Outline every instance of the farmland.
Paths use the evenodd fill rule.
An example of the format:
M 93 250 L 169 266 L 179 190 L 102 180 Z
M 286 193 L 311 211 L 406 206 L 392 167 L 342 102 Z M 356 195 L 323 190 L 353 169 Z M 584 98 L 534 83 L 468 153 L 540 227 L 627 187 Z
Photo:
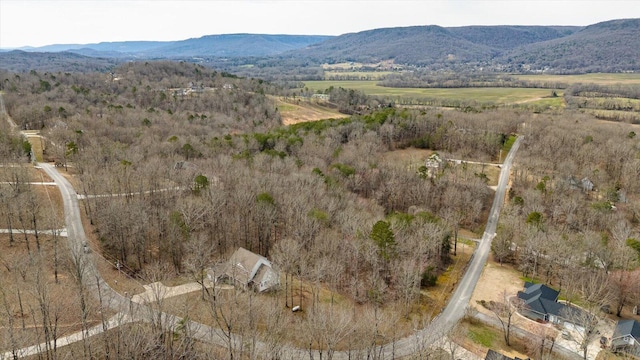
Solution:
M 501 88 L 497 87 L 487 88 L 398 88 L 378 86 L 376 81 L 370 80 L 360 81 L 307 81 L 303 83 L 309 90 L 322 91 L 330 87 L 340 87 L 362 91 L 367 95 L 385 97 L 389 97 L 399 99 L 421 99 L 455 100 L 459 101 L 472 100 L 482 103 L 507 104 L 511 104 L 537 100 L 551 95 L 551 90 L 545 89 L 513 88 Z
M 552 82 L 565 83 L 570 85 L 578 83 L 588 83 L 604 85 L 617 84 L 640 84 L 640 74 L 636 73 L 589 73 L 591 74 L 567 75 L 550 75 L 546 74 L 536 75 L 513 75 L 513 77 L 523 80 L 543 82 Z

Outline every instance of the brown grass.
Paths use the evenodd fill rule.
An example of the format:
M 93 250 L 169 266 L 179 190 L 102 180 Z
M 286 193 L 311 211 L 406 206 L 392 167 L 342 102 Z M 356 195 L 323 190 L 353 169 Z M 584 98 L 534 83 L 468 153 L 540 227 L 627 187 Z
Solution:
M 36 159 L 35 160 L 39 162 L 42 162 L 44 158 L 43 153 L 44 155 L 44 148 L 45 140 L 39 136 L 38 135 L 39 132 L 32 134 L 27 134 L 27 139 L 31 145 L 33 153 L 34 153 Z
M 284 125 L 290 125 L 303 122 L 315 121 L 332 118 L 335 119 L 348 117 L 350 115 L 345 115 L 330 107 L 323 101 L 298 98 L 294 99 L 288 98 L 289 99 L 271 97 L 276 101 L 281 118 Z
M 390 163 L 395 164 L 406 167 L 408 169 L 415 169 L 416 172 L 420 166 L 424 165 L 425 161 L 433 152 L 432 150 L 412 148 L 406 148 L 386 152 L 381 155 L 381 161 Z

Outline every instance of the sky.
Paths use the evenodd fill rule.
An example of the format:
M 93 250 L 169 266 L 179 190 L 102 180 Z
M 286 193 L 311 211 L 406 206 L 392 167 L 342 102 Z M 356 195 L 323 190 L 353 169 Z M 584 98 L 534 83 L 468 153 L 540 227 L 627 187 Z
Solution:
M 244 33 L 334 35 L 386 27 L 422 25 L 458 26 L 475 25 L 588 25 L 607 20 L 626 18 L 640 18 L 640 0 L 634 0 L 391 0 L 183 0 L 0 0 L 0 49 L 57 44 L 82 44 L 113 41 L 153 40 L 158 41 L 180 40 L 216 34 Z

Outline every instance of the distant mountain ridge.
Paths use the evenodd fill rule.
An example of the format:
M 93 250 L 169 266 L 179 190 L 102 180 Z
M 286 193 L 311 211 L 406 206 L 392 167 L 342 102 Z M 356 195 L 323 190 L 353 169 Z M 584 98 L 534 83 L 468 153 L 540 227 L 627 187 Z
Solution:
M 479 26 L 445 27 L 433 25 L 376 29 L 336 36 L 244 34 L 212 35 L 179 41 L 160 42 L 148 41 L 126 42 L 111 42 L 82 45 L 53 45 L 25 50 L 30 52 L 61 51 L 99 58 L 124 60 L 139 59 L 177 59 L 191 61 L 196 58 L 212 65 L 217 57 L 224 66 L 238 66 L 249 64 L 272 67 L 288 66 L 289 71 L 325 63 L 355 62 L 373 64 L 384 61 L 403 65 L 450 71 L 473 70 L 511 72 L 531 72 L 548 71 L 560 73 L 640 71 L 640 19 L 621 19 L 602 22 L 584 27 L 576 26 Z M 0 52 L 0 69 L 4 64 L 8 52 Z M 12 64 L 20 65 L 15 58 L 26 54 L 12 54 Z M 40 55 L 39 62 L 47 58 Z
M 93 57 L 122 58 L 163 58 L 199 56 L 234 57 L 257 56 L 269 56 L 304 47 L 327 40 L 333 36 L 315 35 L 278 35 L 256 34 L 226 34 L 224 35 L 209 35 L 201 37 L 177 41 L 140 41 L 106 42 L 91 44 L 57 44 L 38 47 L 30 47 L 15 49 L 30 52 L 61 52 L 65 51 Z

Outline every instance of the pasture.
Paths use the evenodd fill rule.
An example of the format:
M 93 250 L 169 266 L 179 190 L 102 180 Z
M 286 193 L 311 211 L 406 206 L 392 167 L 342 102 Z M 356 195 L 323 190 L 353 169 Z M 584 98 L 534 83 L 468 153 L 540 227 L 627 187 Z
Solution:
M 481 103 L 504 104 L 515 104 L 539 100 L 551 96 L 551 90 L 547 89 L 531 88 L 502 88 L 498 87 L 480 88 L 398 88 L 377 86 L 377 81 L 372 80 L 366 81 L 361 80 L 359 81 L 305 81 L 304 84 L 308 89 L 316 91 L 322 91 L 332 86 L 363 91 L 366 95 L 394 98 L 398 100 L 419 99 L 429 99 L 455 101 L 475 101 Z
M 310 121 L 315 121 L 332 118 L 335 119 L 348 117 L 348 115 L 343 114 L 328 106 L 325 102 L 313 99 L 314 100 L 304 99 L 286 100 L 281 97 L 270 97 L 275 101 L 283 123 L 284 125 L 288 125 Z
M 553 75 L 549 74 L 531 75 L 513 75 L 513 77 L 518 79 L 536 82 L 547 83 L 565 83 L 569 85 L 579 83 L 591 83 L 604 85 L 621 84 L 633 85 L 640 84 L 640 73 L 589 73 L 591 74 L 567 75 Z

